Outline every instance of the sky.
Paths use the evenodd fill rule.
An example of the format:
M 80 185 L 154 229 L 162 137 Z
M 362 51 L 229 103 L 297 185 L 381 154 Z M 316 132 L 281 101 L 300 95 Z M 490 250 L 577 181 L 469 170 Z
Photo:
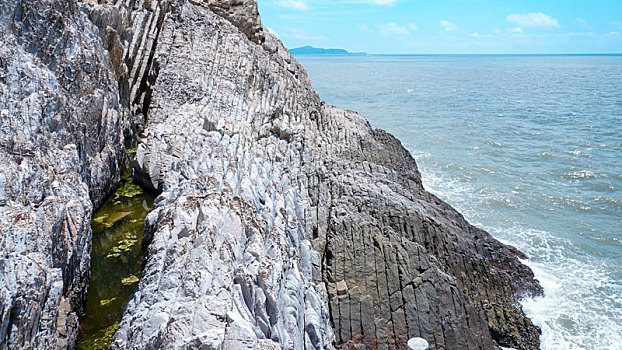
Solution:
M 549 54 L 622 53 L 622 0 L 403 0 L 258 0 L 260 13 L 264 24 L 289 48 L 308 45 L 325 48 L 342 48 L 352 52 L 364 52 L 376 54 Z

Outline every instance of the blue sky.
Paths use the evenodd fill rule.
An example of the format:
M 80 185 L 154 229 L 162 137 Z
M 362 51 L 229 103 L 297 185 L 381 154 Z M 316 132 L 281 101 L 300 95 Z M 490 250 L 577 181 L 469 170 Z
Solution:
M 530 53 L 622 53 L 622 0 L 517 0 L 513 1 L 489 0 L 258 0 L 263 23 L 289 48 L 307 45 L 326 48 L 344 48 L 352 52 L 407 54 Z

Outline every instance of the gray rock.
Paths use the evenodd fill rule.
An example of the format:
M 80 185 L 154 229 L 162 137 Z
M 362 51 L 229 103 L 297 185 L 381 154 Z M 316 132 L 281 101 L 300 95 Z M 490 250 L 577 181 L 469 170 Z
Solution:
M 260 87 L 271 79 L 281 79 L 269 55 L 231 24 L 205 7 L 189 3 L 175 5 L 164 23 L 158 41 L 154 64 L 158 71 L 143 139 L 137 154 L 138 170 L 153 188 L 163 190 L 155 209 L 148 217 L 146 264 L 139 290 L 131 301 L 113 343 L 113 348 L 180 348 L 198 344 L 211 348 L 304 348 L 332 348 L 332 338 L 325 291 L 322 284 L 313 282 L 311 260 L 321 261 L 306 237 L 309 229 L 302 203 L 306 195 L 290 174 L 300 172 L 301 129 L 289 132 L 296 147 L 289 146 L 287 141 L 275 135 L 276 118 L 284 118 L 284 112 L 277 113 L 271 104 L 261 105 Z M 309 94 L 309 83 L 298 87 L 302 93 Z M 298 169 L 289 167 L 294 160 L 298 159 Z M 192 47 L 183 42 L 195 42 Z
M 494 348 L 497 344 L 521 349 L 539 349 L 539 331 L 523 313 L 518 303 L 521 297 L 538 295 L 542 292 L 530 269 L 519 262 L 520 252 L 493 239 L 489 234 L 470 225 L 451 207 L 423 189 L 414 161 L 395 138 L 381 130 L 372 130 L 360 116 L 325 105 L 324 112 L 332 121 L 339 120 L 339 127 L 326 127 L 324 135 L 333 140 L 329 155 L 323 154 L 316 161 L 322 165 L 316 168 L 310 189 L 311 198 L 318 198 L 312 206 L 332 208 L 325 219 L 327 231 L 320 230 L 316 249 L 323 252 L 323 279 L 329 291 L 332 319 L 340 318 L 339 328 L 347 327 L 345 332 L 336 332 L 338 343 L 367 344 L 371 348 L 405 348 L 409 337 L 422 337 L 429 341 L 431 349 Z M 383 334 L 348 334 L 350 330 L 364 328 L 347 322 L 343 316 L 344 304 L 350 311 L 350 322 L 364 318 L 352 315 L 352 309 L 361 310 L 360 300 L 370 297 L 377 312 L 377 321 L 387 319 L 386 342 Z M 349 288 L 360 288 L 357 297 L 341 298 L 339 284 L 346 280 Z
M 150 87 L 153 78 L 151 74 L 154 49 L 164 17 L 169 8 L 169 0 L 148 1 L 142 0 L 110 0 L 106 1 L 98 0 L 78 0 L 84 11 L 92 22 L 96 25 L 105 48 L 109 53 L 110 61 L 115 73 L 118 85 L 120 108 L 123 118 L 123 126 L 126 136 L 130 136 L 137 130 L 142 128 L 146 113 L 145 109 L 149 104 L 151 91 Z
M 257 2 L 249 0 L 232 0 L 228 1 L 218 0 L 192 0 L 197 4 L 205 4 L 216 14 L 226 19 L 230 22 L 250 40 L 255 43 L 261 45 L 265 40 L 264 30 L 260 19 Z
M 92 208 L 99 205 L 118 181 L 123 149 L 121 123 L 116 79 L 95 28 L 79 10 L 76 1 L 58 0 L 7 0 L 0 3 L 0 130 L 0 348 L 20 349 L 24 348 L 47 349 L 74 347 L 79 327 L 78 317 L 84 301 L 88 281 L 91 241 L 90 221 Z

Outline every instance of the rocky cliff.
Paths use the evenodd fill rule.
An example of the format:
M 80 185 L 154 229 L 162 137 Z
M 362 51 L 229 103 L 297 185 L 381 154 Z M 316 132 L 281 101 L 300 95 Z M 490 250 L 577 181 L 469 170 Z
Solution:
M 113 349 L 189 348 L 330 349 L 334 348 L 405 349 L 408 338 L 418 336 L 429 340 L 432 349 L 494 349 L 501 345 L 524 349 L 539 348 L 539 331 L 521 311 L 518 299 L 542 293 L 530 270 L 518 260 L 523 254 L 469 224 L 459 213 L 423 188 L 415 161 L 396 138 L 381 130 L 374 130 L 362 116 L 320 102 L 301 67 L 276 38 L 263 28 L 254 0 L 86 1 L 80 4 L 64 0 L 29 1 L 6 0 L 0 5 L 3 34 L 0 40 L 2 131 L 0 187 L 2 234 L 0 347 L 62 348 L 73 345 L 89 264 L 91 202 L 97 205 L 118 179 L 122 134 L 142 127 L 134 177 L 145 187 L 160 193 L 147 221 L 143 244 L 145 251 L 143 278 L 125 313 L 112 344 Z

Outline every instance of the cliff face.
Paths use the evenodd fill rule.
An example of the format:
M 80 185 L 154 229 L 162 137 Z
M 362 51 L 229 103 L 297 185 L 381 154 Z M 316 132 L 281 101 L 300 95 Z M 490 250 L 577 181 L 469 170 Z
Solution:
M 83 9 L 99 32 L 78 11 L 74 1 L 31 1 L 38 14 L 47 6 L 66 6 L 60 17 L 74 21 L 80 30 L 68 31 L 85 40 L 47 35 L 73 49 L 47 55 L 58 61 L 71 60 L 80 49 L 99 58 L 88 66 L 70 65 L 77 72 L 98 72 L 99 82 L 85 75 L 55 87 L 68 109 L 57 113 L 69 124 L 41 130 L 40 135 L 69 134 L 61 142 L 38 144 L 41 152 L 65 152 L 76 157 L 66 177 L 56 178 L 64 196 L 82 200 L 73 208 L 81 214 L 80 234 L 33 214 L 33 200 L 7 196 L 0 218 L 9 217 L 11 205 L 30 214 L 30 229 L 35 237 L 82 237 L 79 244 L 36 248 L 37 257 L 49 260 L 45 273 L 58 267 L 51 257 L 80 248 L 83 254 L 73 255 L 74 263 L 60 266 L 76 277 L 88 265 L 90 198 L 97 204 L 118 175 L 117 165 L 121 131 L 144 124 L 135 169 L 136 180 L 161 194 L 148 218 L 144 237 L 145 265 L 139 288 L 129 304 L 111 348 L 330 349 L 337 346 L 377 349 L 403 349 L 411 336 L 427 338 L 433 349 L 493 349 L 500 345 L 537 350 L 539 331 L 519 308 L 519 297 L 542 293 L 530 270 L 519 262 L 520 252 L 493 239 L 489 234 L 468 224 L 453 208 L 424 190 L 414 159 L 393 136 L 381 130 L 373 130 L 362 116 L 320 102 L 303 69 L 279 42 L 262 27 L 255 1 L 196 0 L 160 1 L 84 1 Z M 28 316 L 13 305 L 27 305 L 31 300 L 45 306 L 47 298 L 29 281 L 39 275 L 14 268 L 21 262 L 20 245 L 11 241 L 25 236 L 13 221 L 1 238 L 9 242 L 3 245 L 2 343 L 13 347 L 25 338 L 36 348 L 46 348 L 38 338 L 56 339 L 55 326 L 63 324 L 32 326 L 18 324 Z M 15 61 L 11 69 L 43 68 L 52 79 L 62 79 L 62 65 L 45 63 L 43 41 L 19 39 L 16 10 L 30 1 L 14 1 L 2 5 L 2 25 L 10 24 L 12 33 L 0 39 L 12 45 L 0 45 L 0 58 L 5 68 L 5 56 L 35 62 Z M 85 282 L 69 284 L 63 278 L 61 295 L 77 296 L 67 310 L 79 310 Z M 103 163 L 88 158 L 91 142 L 112 150 Z M 36 117 L 11 113 L 4 139 L 17 134 L 17 121 Z M 13 81 L 14 89 L 1 103 L 20 101 L 25 87 Z M 60 157 L 41 156 L 38 164 L 55 161 L 51 168 L 68 169 Z M 91 139 L 75 137 L 81 132 L 70 121 L 92 127 Z M 40 319 L 61 319 L 56 310 L 40 308 Z M 91 91 L 102 91 L 106 104 L 84 98 Z M 7 165 L 18 148 L 2 148 Z M 115 115 L 114 128 L 104 128 L 105 115 Z M 47 125 L 49 118 L 39 117 L 28 125 Z M 56 195 L 52 208 L 66 208 Z M 50 341 L 51 348 L 68 344 Z M 107 173 L 107 182 L 97 175 Z M 52 227 L 42 232 L 43 223 Z
M 223 10 L 212 2 L 176 2 L 166 16 L 156 47 L 153 64 L 154 84 L 143 140 L 138 151 L 138 173 L 146 184 L 163 192 L 149 220 L 145 275 L 117 334 L 114 347 L 178 346 L 208 342 L 214 346 L 302 347 L 319 348 L 330 347 L 329 313 L 337 344 L 365 344 L 371 348 L 405 348 L 408 337 L 423 336 L 438 348 L 494 348 L 496 342 L 521 348 L 538 348 L 538 331 L 516 304 L 521 295 L 541 292 L 530 270 L 518 262 L 519 251 L 503 245 L 466 222 L 455 210 L 424 190 L 414 160 L 395 138 L 380 130 L 372 130 L 363 117 L 320 103 L 303 70 L 273 36 L 260 27 L 248 31 L 250 21 L 238 19 L 257 15 L 254 6 Z M 198 317 L 200 326 L 188 327 Z
M 83 306 L 88 281 L 91 240 L 90 220 L 93 204 L 97 206 L 118 181 L 123 148 L 117 85 L 114 75 L 109 67 L 109 59 L 97 38 L 97 30 L 80 11 L 75 2 L 62 0 L 8 1 L 0 2 L 0 172 L 0 348 L 62 348 L 75 343 L 78 329 L 77 315 Z

